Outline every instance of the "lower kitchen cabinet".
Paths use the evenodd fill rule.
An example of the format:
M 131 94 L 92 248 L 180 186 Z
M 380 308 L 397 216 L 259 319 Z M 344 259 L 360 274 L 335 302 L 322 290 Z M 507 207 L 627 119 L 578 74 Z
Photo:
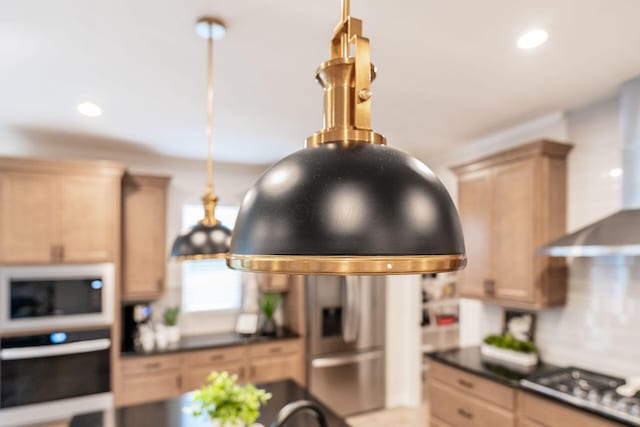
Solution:
M 197 351 L 184 353 L 182 363 L 182 392 L 184 393 L 201 387 L 205 382 L 209 374 L 213 371 L 225 371 L 238 376 L 238 381 L 242 383 L 248 381 L 246 362 L 246 349 L 243 347 L 229 347 L 231 348 Z
M 205 383 L 208 375 L 213 371 L 225 371 L 238 376 L 238 382 L 260 383 L 290 378 L 304 385 L 304 364 L 303 341 L 300 339 L 290 340 L 206 350 L 188 351 L 167 355 L 141 356 L 121 359 L 119 369 L 119 378 L 116 388 L 115 399 L 117 407 L 170 398 L 197 389 Z
M 249 374 L 252 382 L 268 382 L 278 380 L 284 378 L 290 378 L 301 384 L 304 383 L 302 372 L 302 354 L 293 354 L 291 355 L 279 356 L 264 358 L 259 358 L 251 361 L 249 365 Z
M 181 394 L 182 387 L 181 356 L 176 354 L 125 359 L 121 361 L 120 366 L 119 380 L 116 387 L 115 397 L 116 405 L 132 405 L 157 400 L 166 399 Z
M 430 369 L 429 388 L 430 417 L 429 426 L 436 427 L 565 427 L 569 426 L 592 427 L 614 427 L 622 425 L 606 419 L 546 398 L 492 381 L 446 365 L 432 361 Z
M 531 427 L 562 427 L 569 426 L 592 427 L 610 427 L 623 426 L 621 424 L 591 415 L 585 412 L 572 409 L 569 407 L 560 403 L 556 403 L 544 398 L 522 391 L 518 392 L 518 411 L 519 419 L 524 421 L 518 426 Z
M 472 426 L 515 427 L 515 414 L 509 410 L 492 404 L 485 400 L 471 396 L 467 393 L 462 392 L 453 387 L 434 379 L 430 381 L 429 387 L 430 405 L 430 410 L 433 417 L 441 420 L 453 426 L 459 426 L 463 427 Z

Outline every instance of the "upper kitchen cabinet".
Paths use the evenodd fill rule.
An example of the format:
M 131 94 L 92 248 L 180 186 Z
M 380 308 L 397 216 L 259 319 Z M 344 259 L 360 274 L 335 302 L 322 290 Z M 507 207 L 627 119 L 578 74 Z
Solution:
M 541 140 L 452 168 L 458 177 L 458 206 L 465 236 L 468 264 L 459 276 L 460 296 L 480 299 L 508 306 L 537 309 L 564 304 L 566 296 L 566 267 L 563 259 L 555 259 L 536 255 L 537 248 L 564 234 L 566 230 L 566 157 L 573 146 L 547 140 Z
M 123 279 L 122 298 L 126 300 L 150 300 L 158 298 L 164 292 L 167 259 L 166 246 L 166 229 L 167 193 L 169 181 L 169 177 L 133 175 L 126 175 L 123 181 Z
M 120 220 L 120 185 L 124 167 L 112 162 L 58 161 L 0 158 L 0 228 L 2 236 L 0 240 L 0 264 L 37 264 L 113 262 L 117 260 L 119 239 L 113 237 L 119 234 Z

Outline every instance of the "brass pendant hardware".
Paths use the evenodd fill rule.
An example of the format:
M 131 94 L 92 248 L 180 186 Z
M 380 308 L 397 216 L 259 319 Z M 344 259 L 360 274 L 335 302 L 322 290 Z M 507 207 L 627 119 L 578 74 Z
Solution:
M 257 272 L 299 274 L 308 274 L 312 270 L 314 275 L 356 275 L 360 274 L 373 275 L 405 274 L 419 274 L 427 271 L 448 272 L 462 269 L 466 264 L 465 254 L 418 256 L 328 256 L 242 255 L 230 254 L 227 259 L 227 263 L 232 269 Z
M 362 21 L 349 16 L 349 0 L 343 0 L 342 20 L 335 29 L 330 48 L 331 59 L 321 64 L 316 73 L 316 78 L 323 87 L 324 95 L 324 128 L 308 138 L 305 145 L 311 147 L 326 143 L 337 143 L 346 144 L 357 143 L 386 144 L 386 138 L 371 129 L 371 83 L 375 78 L 376 70 L 370 60 L 370 43 L 368 38 L 362 36 Z M 354 47 L 355 55 L 351 56 L 351 47 Z
M 196 33 L 201 37 L 207 40 L 207 118 L 206 134 L 207 140 L 207 180 L 205 193 L 202 199 L 204 210 L 203 218 L 196 224 L 181 231 L 174 241 L 171 251 L 171 257 L 178 261 L 187 261 L 225 258 L 228 252 L 231 238 L 231 230 L 223 225 L 215 216 L 215 211 L 218 199 L 214 194 L 213 171 L 213 103 L 214 97 L 213 74 L 213 41 L 222 38 L 226 31 L 223 21 L 214 17 L 202 17 L 196 23 Z
M 222 38 L 226 30 L 224 23 L 220 19 L 213 17 L 204 17 L 199 19 L 196 25 L 196 32 L 202 37 L 207 38 L 207 126 L 206 130 L 207 140 L 207 185 L 205 194 L 202 198 L 205 213 L 203 218 L 200 222 L 205 225 L 212 226 L 218 224 L 219 220 L 215 216 L 215 209 L 217 204 L 218 198 L 214 193 L 213 184 L 213 106 L 214 91 L 213 80 L 213 41 Z
M 211 192 L 207 192 L 202 198 L 203 203 L 204 207 L 204 218 L 200 222 L 205 225 L 210 226 L 216 225 L 220 222 L 215 216 L 215 208 L 217 204 L 218 198 Z

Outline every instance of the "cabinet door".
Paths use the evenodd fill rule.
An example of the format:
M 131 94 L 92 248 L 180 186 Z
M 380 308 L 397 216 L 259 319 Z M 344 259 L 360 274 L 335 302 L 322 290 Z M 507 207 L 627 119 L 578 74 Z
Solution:
M 515 417 L 513 412 L 486 402 L 487 401 L 472 397 L 436 380 L 429 380 L 429 401 L 432 417 L 443 421 L 453 426 L 464 427 L 515 427 Z
M 1 234 L 0 243 L 0 263 L 7 264 L 25 264 L 54 262 L 56 257 L 56 249 L 54 241 L 56 233 L 55 224 L 56 224 L 54 204 L 56 187 L 54 179 L 50 175 L 34 173 L 2 172 L 0 176 L 0 230 Z
M 75 176 L 60 176 L 58 183 L 59 241 L 63 248 L 62 262 L 107 262 L 115 260 L 117 242 L 119 242 L 118 233 L 120 202 L 118 197 L 119 179 L 105 177 Z
M 494 168 L 493 172 L 492 225 L 491 269 L 495 283 L 495 298 L 506 301 L 533 302 L 534 292 L 534 277 L 533 270 L 535 251 L 533 240 L 534 224 L 534 175 L 535 159 L 525 159 Z
M 247 381 L 246 372 L 246 366 L 243 360 L 242 362 L 237 362 L 222 364 L 203 365 L 186 368 L 183 372 L 182 392 L 185 393 L 195 390 L 201 387 L 205 384 L 210 373 L 214 371 L 219 372 L 227 372 L 231 375 L 237 375 L 239 384 Z
M 154 185 L 147 183 L 145 178 L 138 178 L 134 176 L 126 178 L 123 193 L 123 288 L 122 299 L 153 299 L 159 297 L 164 290 L 167 255 L 165 248 L 166 234 L 166 181 Z
M 459 287 L 460 295 L 477 298 L 485 295 L 485 283 L 489 278 L 490 240 L 491 208 L 491 177 L 488 170 L 466 174 L 460 178 L 458 186 L 458 207 L 465 239 L 466 250 L 468 261 L 466 268 L 459 273 Z
M 167 371 L 153 374 L 129 376 L 123 378 L 121 391 L 117 397 L 116 402 L 118 406 L 126 406 L 167 399 L 178 396 L 182 393 L 182 379 L 179 369 L 175 371 Z M 145 419 L 145 423 L 149 421 Z
M 305 384 L 302 372 L 302 359 L 300 355 L 296 354 L 291 355 L 265 358 L 259 358 L 251 360 L 249 370 L 249 375 L 250 381 L 258 383 L 263 382 L 267 382 L 285 379 L 289 378 L 294 380 L 301 384 Z

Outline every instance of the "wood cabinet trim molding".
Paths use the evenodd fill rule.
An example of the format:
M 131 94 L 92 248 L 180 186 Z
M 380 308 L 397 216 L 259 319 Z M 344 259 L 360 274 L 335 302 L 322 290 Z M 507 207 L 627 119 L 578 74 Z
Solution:
M 17 172 L 36 173 L 70 175 L 75 174 L 96 176 L 98 175 L 120 177 L 124 175 L 126 168 L 124 164 L 117 162 L 98 160 L 71 160 L 20 158 L 5 157 L 0 157 L 0 170 Z
M 472 172 L 492 167 L 493 166 L 529 157 L 540 156 L 565 159 L 574 146 L 568 143 L 563 143 L 546 139 L 531 142 L 514 148 L 488 155 L 472 161 L 466 162 L 462 164 L 450 167 L 450 170 L 454 172 L 458 176 Z

